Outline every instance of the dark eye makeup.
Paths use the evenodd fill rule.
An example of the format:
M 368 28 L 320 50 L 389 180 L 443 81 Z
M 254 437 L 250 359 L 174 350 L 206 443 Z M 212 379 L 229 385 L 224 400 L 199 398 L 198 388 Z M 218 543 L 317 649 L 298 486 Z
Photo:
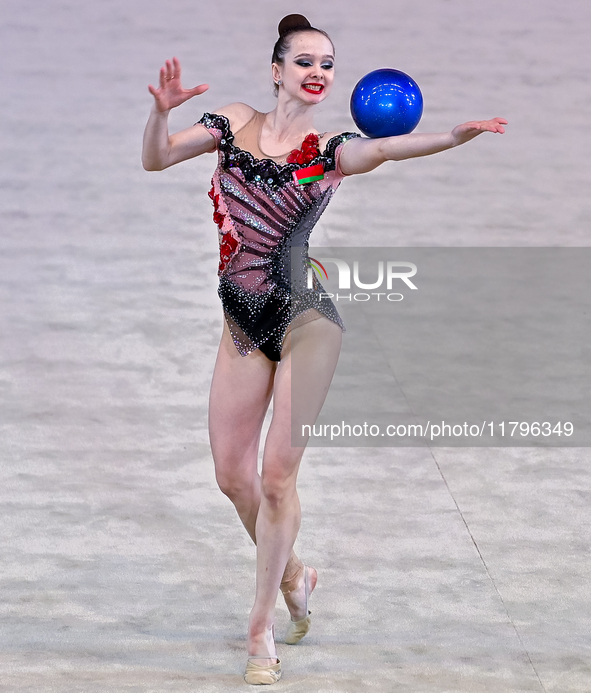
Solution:
M 303 67 L 308 67 L 312 66 L 312 62 L 308 60 L 298 60 L 297 59 L 296 64 Z M 327 63 L 322 63 L 321 66 L 324 69 L 332 69 L 333 67 L 333 63 L 331 62 L 325 62 Z

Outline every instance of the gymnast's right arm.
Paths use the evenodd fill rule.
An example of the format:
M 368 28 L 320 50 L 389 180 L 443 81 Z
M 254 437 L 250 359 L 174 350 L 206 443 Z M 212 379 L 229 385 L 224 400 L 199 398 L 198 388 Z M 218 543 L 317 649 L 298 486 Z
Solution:
M 171 109 L 183 103 L 190 98 L 205 92 L 209 85 L 203 84 L 188 90 L 182 88 L 180 79 L 181 71 L 180 63 L 176 57 L 172 61 L 167 60 L 165 66 L 160 69 L 160 80 L 158 89 L 149 84 L 149 91 L 154 96 L 155 102 L 144 133 L 142 156 L 143 168 L 149 171 L 159 171 L 179 162 L 209 152 L 215 151 L 215 139 L 203 126 L 197 125 L 172 135 L 168 134 L 168 115 Z

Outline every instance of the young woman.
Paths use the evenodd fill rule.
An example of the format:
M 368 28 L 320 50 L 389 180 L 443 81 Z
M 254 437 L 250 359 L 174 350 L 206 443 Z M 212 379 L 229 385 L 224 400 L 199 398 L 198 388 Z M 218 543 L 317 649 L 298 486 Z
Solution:
M 245 103 L 233 103 L 203 117 L 195 126 L 169 136 L 167 125 L 168 111 L 209 88 L 204 84 L 188 90 L 181 87 L 181 65 L 175 57 L 161 69 L 159 87 L 148 86 L 155 101 L 144 135 L 143 164 L 147 170 L 161 170 L 187 159 L 218 150 L 218 162 L 210 192 L 220 239 L 219 292 L 224 310 L 225 324 L 212 381 L 209 412 L 211 445 L 219 487 L 232 501 L 257 550 L 256 597 L 249 619 L 246 682 L 267 685 L 280 679 L 281 670 L 274 643 L 274 614 L 276 595 L 281 588 L 291 617 L 285 643 L 297 644 L 310 628 L 308 600 L 317 583 L 317 571 L 304 565 L 292 550 L 300 524 L 300 507 L 295 483 L 304 448 L 291 446 L 291 419 L 314 421 L 323 403 L 339 357 L 342 323 L 332 302 L 319 300 L 320 284 L 307 289 L 305 253 L 293 273 L 290 256 L 291 247 L 306 247 L 313 226 L 345 176 L 368 172 L 385 162 L 432 154 L 465 143 L 484 132 L 504 133 L 504 119 L 464 123 L 443 134 L 414 134 L 376 139 L 362 138 L 353 133 L 318 133 L 313 124 L 314 107 L 329 96 L 334 78 L 334 46 L 326 33 L 313 27 L 302 15 L 289 15 L 281 21 L 271 64 L 278 105 L 270 113 L 261 113 Z M 261 475 L 257 467 L 260 432 L 272 397 L 273 415 L 264 446 Z M 292 399 L 291 370 L 294 358 L 306 363 L 306 374 L 298 374 L 298 396 Z

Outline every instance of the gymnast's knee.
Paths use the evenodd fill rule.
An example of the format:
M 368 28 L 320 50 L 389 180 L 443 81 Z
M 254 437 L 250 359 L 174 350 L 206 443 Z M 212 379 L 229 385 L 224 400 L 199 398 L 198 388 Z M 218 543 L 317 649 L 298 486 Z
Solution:
M 263 496 L 271 508 L 275 509 L 279 509 L 291 500 L 296 493 L 295 478 L 290 476 L 286 476 L 280 473 L 267 472 L 263 471 L 261 482 L 261 491 Z
M 228 497 L 233 502 L 238 501 L 246 495 L 251 495 L 252 480 L 247 476 L 238 472 L 238 470 L 229 468 L 220 468 L 216 467 L 215 475 L 218 486 L 222 493 Z

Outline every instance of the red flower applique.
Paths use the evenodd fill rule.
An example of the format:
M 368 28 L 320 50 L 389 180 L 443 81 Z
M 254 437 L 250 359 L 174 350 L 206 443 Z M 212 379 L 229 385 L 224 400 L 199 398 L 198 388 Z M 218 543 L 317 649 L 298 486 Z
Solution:
M 221 235 L 220 250 L 220 254 L 219 273 L 223 272 L 234 253 L 238 247 L 238 242 L 229 231 Z M 214 186 L 207 194 L 212 200 L 214 207 L 213 218 L 214 222 L 221 231 L 224 223 L 225 215 L 219 211 L 219 194 L 215 194 Z
M 229 233 L 224 234 L 222 238 L 222 242 L 220 248 L 220 253 L 221 259 L 227 262 L 231 256 L 238 246 L 238 243 L 234 237 Z
M 213 219 L 215 224 L 221 229 L 223 225 L 224 217 L 225 216 L 216 209 L 213 213 Z
M 292 150 L 290 154 L 287 158 L 287 163 L 293 163 L 301 165 L 304 165 L 309 163 L 320 154 L 319 147 L 318 148 L 319 139 L 318 135 L 310 133 L 303 141 L 301 150 L 296 149 Z

